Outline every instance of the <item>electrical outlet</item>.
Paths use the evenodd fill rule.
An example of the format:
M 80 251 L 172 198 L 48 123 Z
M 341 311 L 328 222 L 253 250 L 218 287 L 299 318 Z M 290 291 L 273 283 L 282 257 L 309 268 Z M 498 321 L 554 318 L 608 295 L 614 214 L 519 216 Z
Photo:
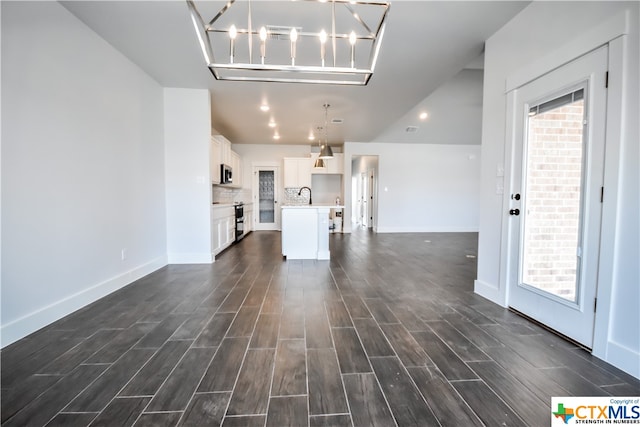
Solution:
M 124 261 L 127 259 L 127 249 L 125 248 L 124 247 L 121 251 L 121 260 Z

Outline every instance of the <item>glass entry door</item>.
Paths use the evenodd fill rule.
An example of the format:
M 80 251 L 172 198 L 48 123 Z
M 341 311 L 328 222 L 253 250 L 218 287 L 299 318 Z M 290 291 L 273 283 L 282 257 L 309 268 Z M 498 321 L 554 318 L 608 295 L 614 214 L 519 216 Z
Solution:
M 278 167 L 260 167 L 256 166 L 254 169 L 254 194 L 255 230 L 280 230 L 280 209 L 278 203 Z
M 588 347 L 592 347 L 600 240 L 601 194 L 603 179 L 606 96 L 605 80 L 607 61 L 607 47 L 603 47 L 571 62 L 517 89 L 509 95 L 514 114 L 511 195 L 509 210 L 510 257 L 508 278 L 509 306 L 531 317 Z

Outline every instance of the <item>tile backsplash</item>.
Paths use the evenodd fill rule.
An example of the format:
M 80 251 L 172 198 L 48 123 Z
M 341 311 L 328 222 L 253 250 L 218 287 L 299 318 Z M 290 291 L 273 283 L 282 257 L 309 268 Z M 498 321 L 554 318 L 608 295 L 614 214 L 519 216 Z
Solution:
M 308 204 L 309 200 L 309 194 L 308 190 L 304 190 L 301 195 L 298 195 L 300 188 L 285 188 L 284 197 L 284 204 L 289 205 L 299 205 Z
M 212 200 L 214 203 L 227 204 L 238 202 L 251 203 L 251 189 L 246 189 L 232 188 L 215 185 L 212 188 Z

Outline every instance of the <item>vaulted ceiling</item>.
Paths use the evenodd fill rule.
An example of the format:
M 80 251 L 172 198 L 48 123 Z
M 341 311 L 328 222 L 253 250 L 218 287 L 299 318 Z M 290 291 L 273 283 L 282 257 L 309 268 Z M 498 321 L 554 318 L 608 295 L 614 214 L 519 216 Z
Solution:
M 324 124 L 324 103 L 330 104 L 329 119 L 340 118 L 344 123 L 328 125 L 329 143 L 382 141 L 393 142 L 472 144 L 481 142 L 479 133 L 469 134 L 469 129 L 478 129 L 481 108 L 482 60 L 484 41 L 526 6 L 528 1 L 392 1 L 375 72 L 368 85 L 360 87 L 279 83 L 216 81 L 207 68 L 191 20 L 186 1 L 63 1 L 63 5 L 87 25 L 165 87 L 196 88 L 208 89 L 211 95 L 212 127 L 235 143 L 309 144 L 309 132 Z M 263 1 L 255 0 L 275 15 L 287 13 L 289 1 Z M 227 2 L 207 1 L 205 10 L 221 10 Z M 268 123 L 272 118 L 282 139 L 274 142 Z M 422 122 L 417 116 L 426 110 L 430 116 Z M 266 113 L 259 108 L 264 102 L 271 107 Z M 418 127 L 417 132 L 405 132 L 409 126 Z M 232 8 L 246 1 L 238 0 Z M 465 131 L 460 123 L 468 123 Z

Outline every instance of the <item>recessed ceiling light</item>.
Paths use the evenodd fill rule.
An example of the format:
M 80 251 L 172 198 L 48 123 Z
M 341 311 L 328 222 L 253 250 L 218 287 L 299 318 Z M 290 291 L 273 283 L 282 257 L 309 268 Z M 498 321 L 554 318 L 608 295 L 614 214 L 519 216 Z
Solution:
M 273 136 L 274 141 L 275 140 L 279 140 L 280 138 L 280 136 L 278 132 L 275 132 Z
M 276 127 L 276 122 L 272 119 L 271 119 L 268 124 L 269 127 L 274 128 Z
M 315 137 L 312 131 L 311 130 L 308 136 L 309 141 L 310 140 L 314 140 L 315 138 Z
M 270 107 L 266 104 L 262 104 L 260 107 L 260 109 L 261 111 L 265 112 L 269 111 Z
M 428 113 L 426 112 L 421 112 L 419 116 L 420 120 L 424 120 L 428 118 Z

